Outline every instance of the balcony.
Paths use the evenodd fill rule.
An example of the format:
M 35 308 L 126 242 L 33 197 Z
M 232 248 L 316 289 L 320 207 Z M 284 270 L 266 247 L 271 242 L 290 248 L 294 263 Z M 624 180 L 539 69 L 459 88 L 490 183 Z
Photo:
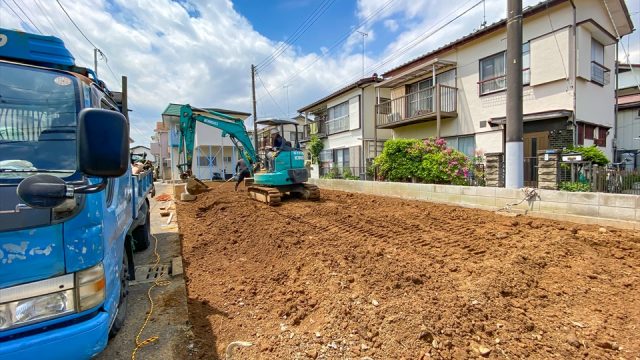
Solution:
M 604 86 L 610 84 L 610 69 L 602 65 L 595 61 L 591 61 L 591 81 L 599 85 Z
M 376 127 L 383 128 L 389 129 L 408 125 L 427 121 L 457 117 L 457 88 L 440 84 L 431 87 L 397 98 L 376 105 Z M 439 103 L 439 107 L 435 105 Z
M 313 135 L 315 135 L 320 138 L 323 138 L 327 136 L 327 122 L 323 118 L 314 122 L 307 124 L 303 126 L 303 131 L 302 138 L 299 140 L 302 142 L 306 142 L 310 140 Z

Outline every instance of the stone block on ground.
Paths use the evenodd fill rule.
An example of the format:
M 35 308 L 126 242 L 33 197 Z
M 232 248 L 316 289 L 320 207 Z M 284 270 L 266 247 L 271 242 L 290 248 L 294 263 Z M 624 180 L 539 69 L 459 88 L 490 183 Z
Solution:
M 180 196 L 181 201 L 194 201 L 197 197 L 196 195 L 192 195 L 188 193 L 182 193 Z

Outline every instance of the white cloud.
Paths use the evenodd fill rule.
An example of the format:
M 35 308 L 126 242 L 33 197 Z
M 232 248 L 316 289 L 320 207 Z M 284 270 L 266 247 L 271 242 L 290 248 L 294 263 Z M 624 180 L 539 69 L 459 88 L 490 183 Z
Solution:
M 393 19 L 387 19 L 385 20 L 384 21 L 384 26 L 392 32 L 396 32 L 398 30 L 399 26 L 397 21 Z
M 195 105 L 227 108 L 251 112 L 250 65 L 258 63 L 272 54 L 281 42 L 270 39 L 257 32 L 248 20 L 235 11 L 231 0 L 192 0 L 179 3 L 169 0 L 61 0 L 70 14 L 91 40 L 107 54 L 110 66 L 118 77 L 123 73 L 129 77 L 130 106 L 134 111 L 131 116 L 134 127 L 132 135 L 138 144 L 147 144 L 161 113 L 169 102 L 187 102 Z M 430 31 L 478 1 L 459 0 L 447 6 L 436 0 L 358 0 L 354 25 L 375 15 L 361 30 L 367 32 L 366 74 L 379 73 L 440 46 L 477 28 L 484 19 L 483 6 L 479 6 L 443 30 L 432 35 Z M 360 77 L 362 70 L 362 36 L 354 32 L 344 44 L 336 49 L 318 48 L 317 52 L 304 53 L 296 46 L 290 47 L 269 66 L 260 71 L 260 76 L 280 107 L 276 106 L 261 84 L 257 81 L 258 116 L 284 116 L 287 108 L 287 93 L 282 85 L 289 84 L 288 93 L 291 113 Z M 61 36 L 77 58 L 77 65 L 93 67 L 93 49 L 71 24 L 55 1 L 33 0 L 21 2 L 33 21 L 46 33 Z M 0 2 L 0 26 L 30 30 L 8 8 L 5 2 Z M 486 0 L 486 16 L 488 24 L 505 16 L 507 3 L 503 0 Z M 376 47 L 386 49 L 377 55 L 369 51 L 378 40 L 374 28 L 378 31 L 395 31 L 395 41 Z M 99 62 L 99 74 L 114 88 L 119 89 L 104 63 Z M 632 61 L 640 62 L 637 45 L 631 52 Z M 536 4 L 539 0 L 524 0 L 524 6 Z M 198 18 L 188 14 L 198 13 Z

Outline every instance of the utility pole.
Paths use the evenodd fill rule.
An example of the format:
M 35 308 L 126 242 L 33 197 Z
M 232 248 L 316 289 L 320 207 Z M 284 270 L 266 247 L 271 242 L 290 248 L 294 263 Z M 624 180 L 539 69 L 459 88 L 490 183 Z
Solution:
M 365 70 L 365 39 L 368 35 L 368 33 L 359 31 L 356 31 L 361 35 L 362 35 L 363 42 L 362 47 L 362 78 L 366 77 L 365 76 L 364 74 Z
M 98 61 L 97 56 L 98 58 L 98 51 L 100 51 L 96 48 L 94 48 L 94 71 L 97 77 L 98 73 Z
M 523 121 L 523 105 L 522 66 L 522 0 L 508 0 L 508 6 L 507 29 L 506 76 L 507 80 L 506 107 L 506 150 L 505 163 L 506 167 L 505 188 L 523 188 L 524 175 Z
M 258 146 L 257 122 L 256 100 L 255 89 L 255 76 L 256 70 L 255 65 L 251 65 L 252 88 L 252 93 L 253 113 L 253 117 L 254 139 L 254 147 L 257 152 Z

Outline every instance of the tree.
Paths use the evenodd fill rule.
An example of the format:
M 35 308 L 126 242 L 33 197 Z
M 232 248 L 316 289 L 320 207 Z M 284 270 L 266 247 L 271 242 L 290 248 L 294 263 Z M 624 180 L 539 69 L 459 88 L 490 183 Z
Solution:
M 324 147 L 324 146 L 323 142 L 319 139 L 317 135 L 312 135 L 312 136 L 307 146 L 309 150 L 311 157 L 312 164 L 313 163 L 318 163 L 319 157 Z

